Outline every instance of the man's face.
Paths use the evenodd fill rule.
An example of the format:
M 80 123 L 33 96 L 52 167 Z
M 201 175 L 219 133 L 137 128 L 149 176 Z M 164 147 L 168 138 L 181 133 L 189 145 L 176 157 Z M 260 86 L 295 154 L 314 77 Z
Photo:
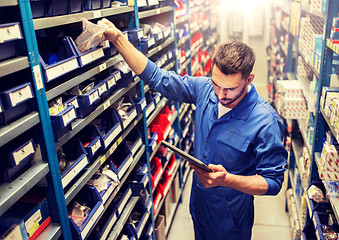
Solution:
M 214 65 L 212 71 L 212 81 L 215 94 L 221 104 L 226 107 L 230 108 L 234 108 L 242 99 L 246 94 L 248 90 L 247 87 L 254 79 L 254 75 L 252 73 L 247 79 L 243 79 L 241 73 L 232 74 L 226 75 L 221 72 L 218 67 Z

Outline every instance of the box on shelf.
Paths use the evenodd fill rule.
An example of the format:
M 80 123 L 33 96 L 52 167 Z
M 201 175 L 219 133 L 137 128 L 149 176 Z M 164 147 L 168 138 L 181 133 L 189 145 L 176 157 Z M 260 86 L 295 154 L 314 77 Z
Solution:
M 68 217 L 70 221 L 72 235 L 74 239 L 82 239 L 80 240 L 86 239 L 90 231 L 94 226 L 94 224 L 104 210 L 104 207 L 101 201 L 100 196 L 93 186 L 85 185 L 79 192 L 75 197 L 73 201 L 68 205 L 68 210 L 69 214 Z M 77 216 L 72 217 L 72 207 L 76 205 L 76 203 L 81 204 L 85 204 L 89 209 L 88 215 L 83 217 L 83 219 Z
M 118 218 L 117 214 L 117 210 L 115 208 L 113 204 L 110 204 L 100 219 L 90 236 L 91 236 L 90 239 L 106 239 L 113 227 Z
M 162 175 L 162 177 L 158 184 L 160 193 L 161 193 L 163 197 L 166 197 L 171 186 L 172 181 L 171 180 L 171 176 L 169 175 L 167 169 Z
M 153 196 L 153 209 L 154 215 L 157 211 L 160 203 L 163 198 L 161 193 L 157 190 L 159 189 L 157 187 L 154 191 Z
M 100 137 L 94 125 L 87 125 L 78 135 L 80 141 L 85 149 L 86 150 L 88 159 L 91 160 L 92 157 L 100 150 L 102 145 L 101 144 Z
M 113 44 L 113 43 L 107 40 L 105 41 L 101 44 L 103 47 L 104 52 L 106 57 L 108 58 L 112 57 L 118 53 L 117 49 L 116 48 Z
M 171 125 L 169 121 L 168 120 L 167 115 L 162 114 L 158 114 L 152 122 L 150 126 L 150 128 L 151 132 L 155 132 L 158 134 L 158 138 L 157 143 L 158 143 L 163 140 L 166 140 L 171 130 Z
M 127 136 L 125 139 L 126 139 L 126 143 L 127 143 L 133 156 L 137 153 L 138 149 L 141 147 L 142 143 L 141 135 L 140 134 L 137 129 L 133 129 Z
M 147 104 L 146 107 L 146 117 L 147 117 L 154 111 L 155 107 L 155 105 L 152 97 L 150 91 L 149 91 L 145 93 L 146 103 Z
M 132 163 L 134 159 L 130 150 L 127 143 L 124 141 L 119 145 L 113 153 L 113 154 L 106 160 L 112 163 L 111 166 L 114 173 L 118 175 L 119 180 L 121 180 L 125 173 Z
M 51 221 L 51 217 L 49 215 L 49 211 L 46 198 L 41 196 L 34 195 L 27 193 L 8 210 L 1 216 L 4 217 L 15 218 L 19 220 L 23 220 L 25 228 L 26 233 L 27 233 L 30 240 L 36 239 L 40 233 L 44 230 Z
M 51 17 L 54 16 L 65 15 L 70 13 L 69 4 L 69 0 L 50 0 L 49 3 L 48 15 Z
M 7 33 L 5 34 L 1 34 L 0 39 L 0 44 L 11 41 L 18 40 L 23 38 L 19 22 L 12 22 L 14 23 L 10 23 L 0 24 L 0 32 Z
M 69 38 L 67 37 L 56 37 L 58 38 L 50 37 L 38 37 L 37 39 L 40 56 L 40 60 L 42 68 L 44 75 L 45 82 L 49 82 L 57 78 L 78 68 L 79 66 L 76 53 L 73 48 Z
M 13 239 L 24 240 L 28 240 L 28 236 L 23 220 L 21 219 L 16 218 L 0 217 L 0 239 Z
M 26 114 L 30 111 L 30 101 L 34 96 L 32 87 L 30 83 L 23 83 L 23 84 L 16 86 L 6 90 L 0 92 L 1 103 L 3 108 L 0 112 L 0 125 L 6 125 L 11 122 L 21 117 Z
M 163 167 L 161 163 L 159 158 L 158 157 L 154 157 L 151 162 L 151 180 L 152 188 L 155 188 L 158 184 L 162 176 L 163 172 Z
M 74 105 L 67 105 L 61 112 L 54 115 L 51 115 L 51 120 L 53 131 L 55 141 L 58 141 L 58 139 L 71 130 L 71 122 L 77 118 L 76 109 Z
M 64 147 L 58 149 L 58 156 L 59 164 L 61 175 L 62 184 L 64 188 L 75 178 L 88 163 L 87 153 L 84 148 L 79 139 L 75 137 L 62 146 Z
M 120 62 L 114 65 L 113 64 L 113 69 L 114 69 L 120 72 L 120 79 L 117 75 L 116 78 L 116 82 L 118 87 L 121 88 L 126 88 L 130 85 L 129 84 L 133 82 L 134 74 L 134 73 L 125 61 L 120 61 Z
M 156 218 L 155 229 L 156 239 L 159 240 L 166 240 L 165 225 L 165 217 L 162 215 L 158 215 L 157 220 Z
M 68 36 L 65 38 L 67 38 L 70 43 L 70 44 L 75 52 L 76 53 L 79 65 L 82 67 L 99 59 L 105 56 L 102 46 L 99 46 L 84 52 L 80 52 L 75 43 L 72 37 Z
M 133 100 L 132 102 L 132 98 L 129 96 L 125 96 L 123 97 L 113 105 L 115 108 L 117 112 L 117 116 L 119 117 L 123 127 L 123 129 L 126 129 L 131 122 L 137 117 L 137 112 Z
M 1 176 L 0 177 L 0 181 L 9 182 L 13 181 L 16 178 L 22 173 L 31 165 L 31 161 L 36 150 L 36 148 L 33 140 L 28 137 L 22 137 L 22 139 L 15 139 L 11 141 L 5 145 L 1 148 L 0 155 L 2 162 L 0 169 Z
M 110 108 L 106 110 L 94 120 L 91 124 L 91 125 L 95 125 L 101 140 L 101 144 L 103 147 L 103 149 L 107 149 L 116 137 L 120 134 L 122 130 L 122 126 L 119 118 L 115 110 Z
M 69 12 L 72 13 L 76 13 L 84 11 L 84 5 L 82 0 L 81 1 L 75 0 L 69 0 Z
M 113 200 L 115 208 L 117 211 L 118 216 L 120 216 L 122 213 L 124 209 L 132 194 L 132 191 L 130 187 L 126 185 L 123 185 L 123 186 L 114 198 Z
M 158 134 L 156 133 L 152 133 L 152 135 L 149 139 L 148 137 L 149 145 L 149 151 L 151 154 L 154 150 L 155 152 L 155 150 L 157 146 Z
M 145 208 L 145 206 L 141 203 L 138 201 L 133 209 L 131 215 L 132 220 L 133 218 L 133 222 L 129 224 L 136 237 L 140 238 L 142 231 L 143 231 L 150 214 L 149 209 Z M 149 203 L 149 206 L 151 206 L 151 200 Z
M 136 108 L 138 114 L 142 114 L 143 110 L 143 108 L 144 110 L 147 104 L 146 99 L 145 97 L 142 98 L 132 98 L 132 100 Z
M 49 0 L 30 0 L 31 9 L 32 13 L 32 17 L 34 18 L 38 18 L 47 16 L 47 12 L 49 4 Z

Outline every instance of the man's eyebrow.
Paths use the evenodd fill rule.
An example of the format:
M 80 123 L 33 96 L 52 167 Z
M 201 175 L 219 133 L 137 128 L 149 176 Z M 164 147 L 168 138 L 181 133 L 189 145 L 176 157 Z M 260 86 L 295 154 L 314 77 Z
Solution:
M 240 85 L 236 87 L 230 88 L 225 88 L 221 87 L 213 81 L 212 77 L 211 79 L 212 83 L 218 87 L 221 88 L 228 90 L 233 90 L 239 87 Z

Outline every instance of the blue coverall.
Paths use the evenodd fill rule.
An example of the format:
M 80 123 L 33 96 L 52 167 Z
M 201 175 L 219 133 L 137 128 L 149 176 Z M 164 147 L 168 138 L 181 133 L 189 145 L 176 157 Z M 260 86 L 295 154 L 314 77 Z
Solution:
M 272 107 L 256 92 L 255 88 L 251 83 L 251 89 L 235 108 L 218 119 L 218 100 L 214 92 L 211 79 L 206 77 L 194 77 L 186 76 L 182 77 L 171 71 L 167 71 L 159 68 L 149 60 L 147 66 L 139 77 L 153 89 L 169 99 L 180 102 L 192 103 L 196 105 L 194 150 L 195 157 L 207 164 L 221 164 L 230 173 L 240 175 L 261 175 L 267 181 L 268 187 L 267 195 L 275 195 L 280 191 L 284 179 L 285 165 L 287 157 L 287 150 L 282 146 L 283 127 L 278 115 Z M 220 186 L 206 189 L 194 172 L 190 203 L 190 211 L 194 225 L 195 239 L 228 240 L 247 240 L 251 238 L 254 215 L 253 196 L 230 188 Z

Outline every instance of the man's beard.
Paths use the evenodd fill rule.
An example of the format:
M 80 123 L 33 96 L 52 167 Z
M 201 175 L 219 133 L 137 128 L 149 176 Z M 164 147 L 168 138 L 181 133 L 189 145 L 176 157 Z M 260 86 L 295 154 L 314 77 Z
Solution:
M 246 87 L 247 87 L 246 83 L 245 85 L 238 95 L 233 98 L 234 99 L 230 99 L 224 98 L 220 100 L 226 101 L 230 101 L 225 104 L 221 103 L 219 99 L 218 99 L 220 103 L 221 104 L 226 107 L 234 102 L 239 99 L 244 92 Z

